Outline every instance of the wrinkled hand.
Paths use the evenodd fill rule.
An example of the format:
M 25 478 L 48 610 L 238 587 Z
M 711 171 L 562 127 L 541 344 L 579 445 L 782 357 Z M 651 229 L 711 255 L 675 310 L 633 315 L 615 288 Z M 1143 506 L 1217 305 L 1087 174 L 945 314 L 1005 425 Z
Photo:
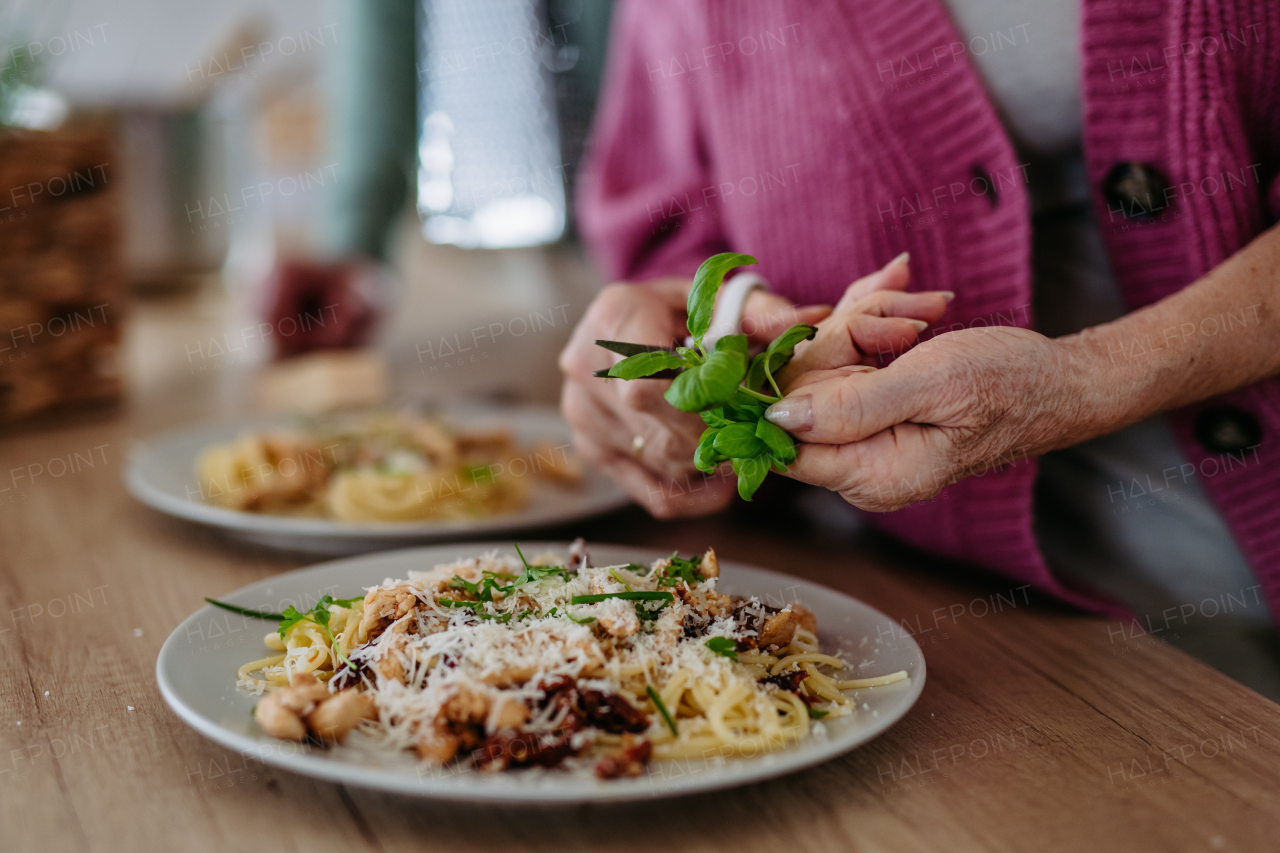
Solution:
M 816 370 L 854 365 L 875 366 L 880 354 L 900 353 L 915 342 L 920 332 L 942 317 L 954 294 L 939 291 L 912 293 L 903 292 L 911 280 L 905 252 L 881 269 L 852 283 L 829 317 L 817 324 L 819 330 L 814 340 L 797 347 L 795 356 L 777 377 L 784 388 L 802 374 Z
M 610 368 L 620 357 L 594 344 L 597 338 L 667 346 L 687 336 L 685 308 L 691 283 L 690 279 L 667 279 L 642 285 L 616 284 L 605 288 L 590 306 L 560 358 L 560 366 L 566 377 L 562 393 L 562 409 L 572 428 L 575 448 L 586 461 L 604 471 L 653 515 L 660 518 L 696 516 L 723 508 L 737 492 L 733 477 L 707 477 L 693 467 L 693 456 L 704 425 L 699 415 L 678 411 L 663 398 L 669 380 L 645 379 L 627 382 L 594 377 L 593 371 Z M 828 306 L 796 307 L 780 296 L 755 290 L 745 305 L 742 327 L 754 343 L 765 343 L 795 323 L 814 323 L 831 313 Z
M 598 338 L 668 346 L 687 334 L 685 309 L 690 280 L 670 279 L 641 286 L 621 284 L 605 288 L 592 304 L 561 357 L 560 366 L 566 376 L 561 405 L 572 428 L 576 448 L 588 462 L 602 469 L 657 518 L 700 515 L 721 509 L 737 495 L 733 477 L 707 477 L 693 467 L 693 455 L 705 425 L 697 415 L 676 410 L 662 397 L 671 382 L 662 380 L 606 381 L 590 374 L 609 367 L 620 358 L 593 343 Z M 827 306 L 796 307 L 778 295 L 756 290 L 747 302 L 741 327 L 755 345 L 765 344 L 795 323 L 818 324 L 820 332 L 792 361 L 817 365 L 827 358 L 847 366 L 855 352 L 859 361 L 872 359 L 877 352 L 900 351 L 915 341 L 920 330 L 943 314 L 948 298 L 941 294 L 907 294 L 898 292 L 908 284 L 905 264 L 892 265 L 853 284 L 834 312 Z M 635 436 L 640 436 L 640 452 L 635 454 Z
M 1081 431 L 1085 375 L 1063 346 L 1037 333 L 1014 327 L 985 327 L 944 334 L 924 342 L 881 371 L 849 366 L 814 370 L 797 377 L 766 417 L 802 442 L 787 476 L 836 491 L 854 506 L 873 511 L 890 511 L 933 496 L 950 482 L 1090 437 Z

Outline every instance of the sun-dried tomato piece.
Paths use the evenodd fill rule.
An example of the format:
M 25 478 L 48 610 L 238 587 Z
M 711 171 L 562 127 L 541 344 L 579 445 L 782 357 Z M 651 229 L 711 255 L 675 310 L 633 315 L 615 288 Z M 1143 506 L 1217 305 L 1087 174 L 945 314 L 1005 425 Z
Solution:
M 586 723 L 607 732 L 616 733 L 637 733 L 645 731 L 649 724 L 647 716 L 619 694 L 609 694 L 600 690 L 580 690 L 580 705 Z

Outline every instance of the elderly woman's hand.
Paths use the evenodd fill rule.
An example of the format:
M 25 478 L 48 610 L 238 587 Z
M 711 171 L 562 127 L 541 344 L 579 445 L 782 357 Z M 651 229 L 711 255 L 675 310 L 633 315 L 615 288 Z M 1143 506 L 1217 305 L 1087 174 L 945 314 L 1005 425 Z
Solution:
M 592 376 L 593 371 L 610 367 L 619 357 L 595 345 L 596 338 L 665 345 L 685 336 L 685 308 L 690 280 L 669 279 L 644 285 L 614 284 L 600 293 L 575 331 L 559 362 L 565 377 L 561 406 L 572 429 L 576 449 L 590 463 L 599 467 L 658 518 L 698 515 L 723 508 L 737 494 L 733 477 L 709 477 L 696 470 L 692 459 L 705 425 L 698 416 L 674 409 L 662 396 L 671 383 L 662 380 L 608 381 Z M 756 345 L 767 343 L 794 323 L 818 323 L 820 330 L 814 341 L 806 345 L 793 361 L 805 364 L 862 362 L 881 352 L 899 352 L 914 343 L 920 331 L 944 313 L 947 299 L 943 294 L 901 294 L 909 279 L 903 257 L 853 284 L 833 313 L 828 306 L 796 307 L 778 295 L 757 291 L 748 300 L 741 327 Z
M 787 397 L 770 408 L 766 417 L 802 442 L 787 476 L 836 491 L 854 506 L 873 511 L 890 511 L 933 496 L 954 481 L 1089 437 L 1080 433 L 1082 402 L 1087 396 L 1078 362 L 1069 349 L 1033 331 L 1009 327 L 987 327 L 944 334 L 924 342 L 881 371 L 857 366 L 820 369 L 798 376 L 787 389 Z
M 696 516 L 723 508 L 737 492 L 732 478 L 710 478 L 695 469 L 692 458 L 704 426 L 698 415 L 676 410 L 662 397 L 671 382 L 662 380 L 610 381 L 594 376 L 593 371 L 609 368 L 620 357 L 596 345 L 594 340 L 603 339 L 668 346 L 687 335 L 685 310 L 691 279 L 667 279 L 639 285 L 618 283 L 605 288 L 592 303 L 559 359 L 565 377 L 561 407 L 571 427 L 575 446 L 584 459 L 605 472 L 653 515 L 660 518 Z M 754 342 L 765 343 L 794 323 L 813 323 L 830 314 L 830 306 L 796 307 L 778 295 L 757 291 L 747 300 L 742 325 Z
M 783 388 L 802 374 L 816 370 L 854 365 L 876 365 L 880 354 L 901 353 L 915 342 L 920 332 L 942 317 L 954 294 L 942 291 L 904 293 L 910 279 L 907 254 L 903 253 L 881 269 L 852 283 L 846 290 L 830 316 L 818 323 L 818 332 L 814 340 L 797 346 L 796 355 L 777 378 Z

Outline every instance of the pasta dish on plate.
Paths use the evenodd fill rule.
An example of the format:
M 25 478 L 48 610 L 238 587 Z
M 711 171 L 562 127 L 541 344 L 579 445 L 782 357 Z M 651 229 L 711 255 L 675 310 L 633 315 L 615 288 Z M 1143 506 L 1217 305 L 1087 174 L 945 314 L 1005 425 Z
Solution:
M 532 766 L 590 770 L 603 779 L 640 775 L 650 760 L 756 755 L 792 745 L 811 735 L 815 719 L 856 714 L 856 702 L 844 692 L 907 680 L 905 670 L 872 678 L 841 679 L 846 660 L 820 650 L 815 616 L 801 604 L 774 607 L 756 598 L 735 598 L 717 591 L 720 569 L 714 550 L 689 560 L 675 554 L 647 565 L 593 566 L 579 539 L 565 562 L 547 554 L 528 562 L 522 554 L 491 554 L 446 564 L 368 589 L 364 595 L 343 601 L 324 596 L 310 611 L 270 614 L 214 603 L 249 615 L 281 619 L 279 629 L 265 637 L 271 654 L 240 666 L 237 686 L 263 696 L 253 712 L 261 729 L 272 737 L 329 744 L 342 742 L 354 731 L 376 750 L 407 751 L 428 764 L 474 766 L 491 772 Z
M 210 446 L 201 452 L 195 465 L 203 500 L 228 509 L 267 514 L 324 517 L 347 522 L 397 522 L 484 517 L 519 511 L 528 504 L 531 478 L 572 485 L 582 480 L 582 467 L 563 445 L 521 449 L 507 430 L 458 430 L 439 419 L 403 414 L 374 414 L 317 421 L 304 428 L 251 432 L 232 442 Z

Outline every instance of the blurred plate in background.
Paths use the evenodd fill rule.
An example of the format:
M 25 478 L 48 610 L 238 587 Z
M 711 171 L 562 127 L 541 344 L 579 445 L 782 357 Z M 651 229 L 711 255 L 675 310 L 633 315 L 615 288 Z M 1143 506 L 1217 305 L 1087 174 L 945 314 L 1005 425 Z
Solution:
M 366 552 L 424 542 L 483 537 L 573 522 L 622 508 L 630 499 L 604 475 L 587 467 L 581 484 L 564 487 L 533 476 L 526 509 L 489 517 L 398 522 L 353 523 L 321 518 L 261 514 L 228 509 L 204 502 L 194 464 L 200 452 L 212 444 L 231 441 L 250 431 L 286 426 L 296 422 L 285 416 L 190 425 L 155 437 L 134 448 L 126 467 L 125 482 L 130 493 L 142 503 L 169 515 L 223 529 L 231 535 L 260 544 L 313 553 L 341 554 Z M 462 431 L 502 427 L 510 429 L 519 445 L 530 447 L 548 442 L 571 453 L 570 429 L 556 408 L 530 405 L 476 405 L 453 405 L 437 413 L 452 426 Z

